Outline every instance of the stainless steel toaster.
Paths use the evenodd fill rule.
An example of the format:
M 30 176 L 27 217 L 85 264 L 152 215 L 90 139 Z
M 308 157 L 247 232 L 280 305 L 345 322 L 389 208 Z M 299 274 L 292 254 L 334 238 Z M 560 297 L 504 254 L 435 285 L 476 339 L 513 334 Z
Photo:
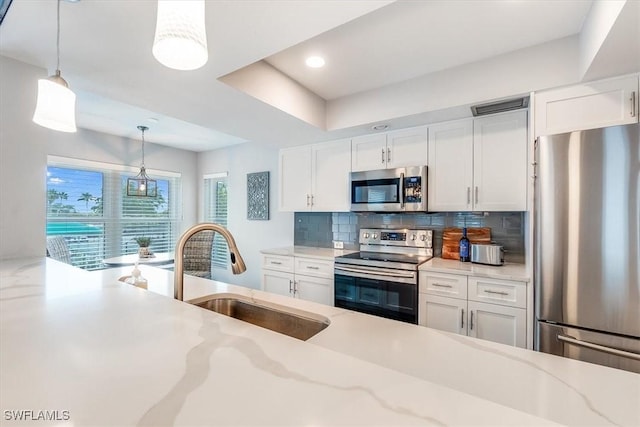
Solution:
M 471 244 L 471 262 L 474 263 L 492 265 L 504 265 L 504 251 L 503 246 L 492 244 Z

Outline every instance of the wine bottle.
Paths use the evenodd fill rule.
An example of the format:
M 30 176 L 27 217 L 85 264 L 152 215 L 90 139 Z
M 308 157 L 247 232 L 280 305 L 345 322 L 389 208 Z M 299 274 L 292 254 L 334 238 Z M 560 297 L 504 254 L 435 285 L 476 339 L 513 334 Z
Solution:
M 470 243 L 467 237 L 467 230 L 466 226 L 463 230 L 463 234 L 460 240 L 459 245 L 459 258 L 461 262 L 470 262 Z

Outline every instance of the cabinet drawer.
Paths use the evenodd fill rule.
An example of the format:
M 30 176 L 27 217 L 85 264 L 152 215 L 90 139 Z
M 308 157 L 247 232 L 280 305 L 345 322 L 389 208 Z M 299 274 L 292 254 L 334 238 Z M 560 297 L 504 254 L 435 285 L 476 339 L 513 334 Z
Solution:
M 333 261 L 311 258 L 307 258 L 295 257 L 295 271 L 296 275 L 304 275 L 316 277 L 333 278 L 334 274 L 334 265 Z
M 467 276 L 442 273 L 420 272 L 419 281 L 419 289 L 420 293 L 446 296 L 455 298 L 466 299 L 467 297 Z
M 526 283 L 522 282 L 473 277 L 468 277 L 468 300 L 522 308 L 526 308 Z
M 294 257 L 290 256 L 272 255 L 265 254 L 263 257 L 262 267 L 265 269 L 294 273 Z

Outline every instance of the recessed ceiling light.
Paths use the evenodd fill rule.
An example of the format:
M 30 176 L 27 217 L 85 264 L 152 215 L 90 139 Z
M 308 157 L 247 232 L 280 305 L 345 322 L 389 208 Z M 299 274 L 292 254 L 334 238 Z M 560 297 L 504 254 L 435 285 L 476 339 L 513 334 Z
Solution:
M 325 64 L 325 59 L 319 56 L 310 56 L 305 61 L 306 65 L 312 68 L 319 68 L 324 66 Z
M 372 130 L 379 131 L 385 130 L 389 128 L 389 125 L 385 124 L 380 124 L 372 126 Z

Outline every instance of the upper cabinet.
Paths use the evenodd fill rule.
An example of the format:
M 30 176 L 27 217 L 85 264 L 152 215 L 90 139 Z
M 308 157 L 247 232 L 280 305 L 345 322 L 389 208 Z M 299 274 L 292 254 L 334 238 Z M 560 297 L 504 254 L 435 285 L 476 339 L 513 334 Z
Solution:
M 479 118 L 474 120 L 473 156 L 474 161 L 473 174 L 473 210 L 480 211 L 525 211 L 527 202 L 527 110 L 521 110 L 516 112 Z
M 600 81 L 541 92 L 535 94 L 535 132 L 536 136 L 548 135 L 573 131 L 634 123 L 638 122 L 638 75 L 633 75 Z
M 351 167 L 352 171 L 361 171 L 412 166 L 422 166 L 427 164 L 427 127 L 415 127 L 417 128 L 404 129 L 385 133 L 361 136 L 352 139 Z
M 351 164 L 351 147 L 349 139 L 306 146 L 280 150 L 279 175 L 279 211 L 321 211 L 332 212 L 349 211 L 349 175 Z
M 527 177 L 527 110 L 444 123 L 429 126 L 428 205 L 430 211 L 526 211 Z

